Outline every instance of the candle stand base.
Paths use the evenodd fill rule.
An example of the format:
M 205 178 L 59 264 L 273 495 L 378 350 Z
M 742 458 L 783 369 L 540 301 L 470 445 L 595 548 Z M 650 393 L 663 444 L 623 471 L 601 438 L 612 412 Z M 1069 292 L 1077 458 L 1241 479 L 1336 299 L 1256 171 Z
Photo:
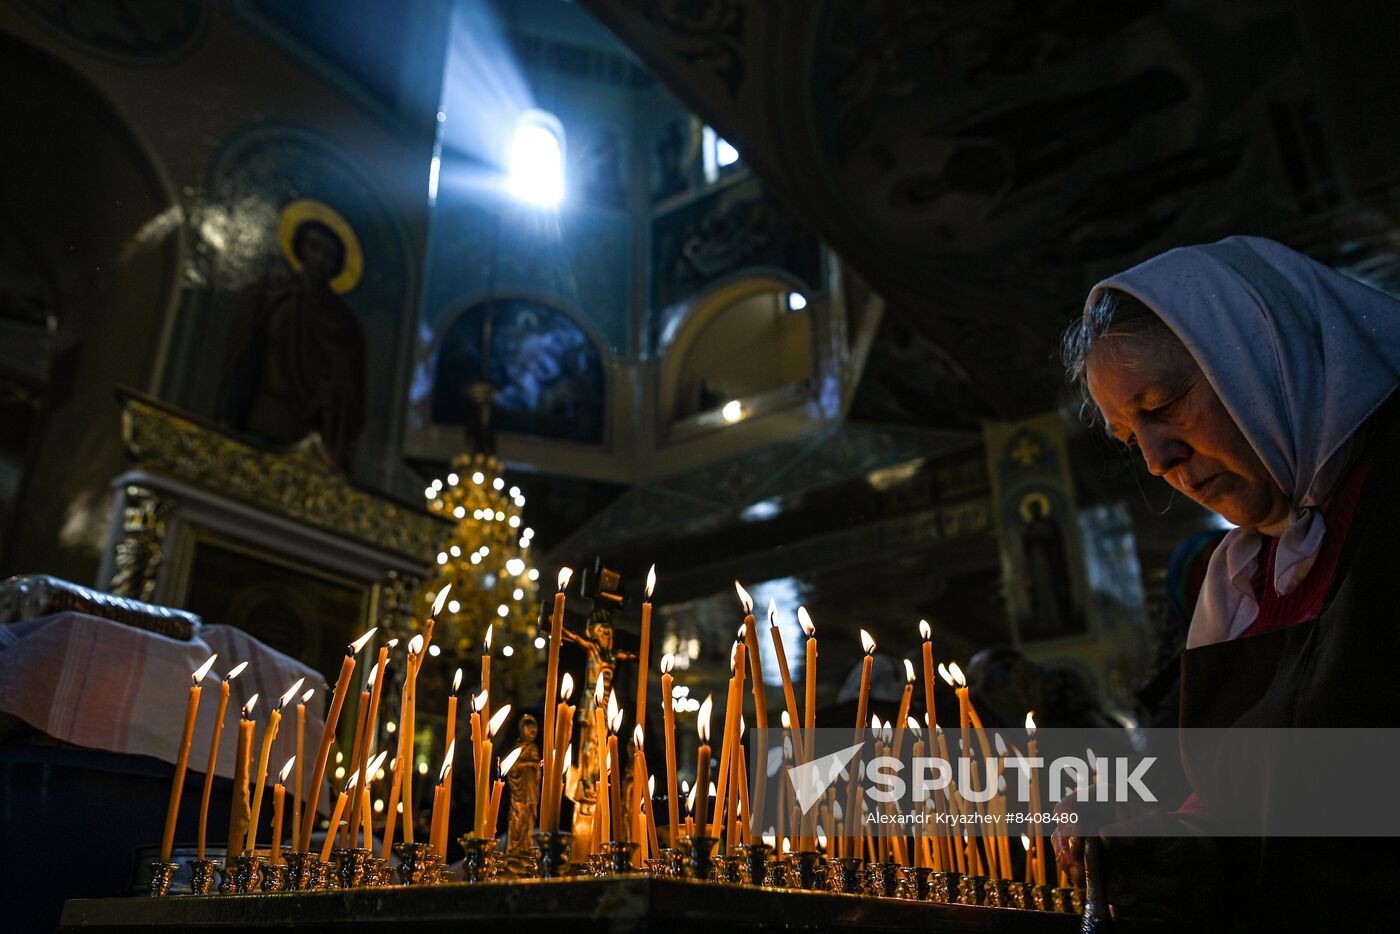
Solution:
M 867 871 L 867 878 L 871 894 L 879 897 L 896 898 L 900 875 L 900 867 L 898 863 L 889 861 L 870 864 Z
M 432 851 L 427 843 L 416 842 L 414 843 L 398 843 L 393 846 L 393 852 L 399 856 L 398 876 L 403 885 L 419 885 L 432 881 L 426 878 L 430 865 L 428 857 Z
M 717 840 L 709 837 L 690 837 L 685 840 L 687 857 L 687 878 L 704 881 L 709 880 L 714 872 L 714 860 L 713 853 Z
M 823 881 L 819 872 L 822 860 L 821 854 L 814 851 L 801 851 L 791 854 L 794 864 L 792 873 L 795 877 L 795 887 L 807 891 L 812 891 L 823 887 Z
M 199 895 L 209 895 L 216 878 L 216 873 L 222 865 L 219 861 L 204 859 L 195 859 L 189 861 L 191 873 L 190 885 L 192 894 Z
M 286 889 L 287 869 L 286 865 L 280 862 L 275 864 L 269 863 L 262 867 L 261 890 L 266 893 L 282 892 Z
M 1052 890 L 1052 904 L 1056 912 L 1065 913 L 1075 913 L 1072 904 L 1072 889 L 1065 887 L 1057 887 Z
M 538 867 L 538 877 L 544 879 L 562 878 L 567 873 L 573 834 L 565 831 L 539 831 L 532 836 L 539 850 Z
M 463 835 L 458 841 L 465 851 L 463 863 L 464 880 L 468 883 L 477 883 L 490 878 L 489 856 L 498 843 L 495 837 L 488 838 L 471 835 Z
M 1033 905 L 1030 900 L 1029 883 L 1018 881 L 1011 881 L 1007 883 L 1010 906 L 1019 909 L 1033 909 Z
M 247 855 L 243 855 L 232 858 L 219 870 L 222 878 L 219 888 L 221 894 L 246 894 L 256 891 L 261 878 L 260 858 Z
M 672 847 L 661 848 L 660 855 L 666 866 L 666 878 L 679 879 L 684 877 L 685 863 L 685 855 L 681 849 Z
M 336 850 L 335 854 L 338 870 L 339 887 L 343 889 L 357 888 L 364 885 L 368 868 L 373 857 L 371 850 L 360 848 Z
M 1053 902 L 1052 890 L 1049 885 L 1037 884 L 1031 887 L 1032 899 L 1032 907 L 1036 910 L 1044 912 L 1051 912 L 1055 910 Z
M 959 885 L 960 873 L 945 871 L 943 872 L 934 872 L 932 876 L 931 901 L 946 904 L 955 903 Z
M 315 885 L 316 890 L 324 891 L 339 889 L 338 866 L 332 861 L 318 861 Z
M 603 852 L 605 857 L 604 864 L 604 873 L 608 875 L 619 875 L 633 872 L 632 855 L 638 847 L 637 844 L 624 841 L 609 841 L 604 844 Z
M 726 853 L 714 856 L 714 881 L 719 882 L 736 884 L 740 882 L 740 861 L 738 857 Z
M 862 890 L 862 872 L 864 861 L 857 857 L 839 857 L 829 861 L 830 872 L 829 885 L 829 891 L 847 894 L 860 894 Z
M 966 874 L 959 879 L 956 903 L 965 905 L 978 906 L 983 904 L 987 878 L 983 876 Z
M 990 879 L 986 881 L 983 905 L 987 907 L 1012 907 L 1008 880 L 998 879 Z
M 766 882 L 767 867 L 773 848 L 765 843 L 751 843 L 740 848 L 741 870 L 744 882 L 751 885 L 760 886 Z
M 1075 887 L 1070 889 L 1070 913 L 1082 916 L 1084 912 L 1084 888 Z
M 904 870 L 907 883 L 906 895 L 910 900 L 921 901 L 931 901 L 932 886 L 930 881 L 934 871 L 929 867 L 909 867 Z
M 174 875 L 178 868 L 178 864 L 171 862 L 154 861 L 150 864 L 151 874 L 149 889 L 149 894 L 154 897 L 160 897 L 168 895 Z
M 392 867 L 387 860 L 380 858 L 374 858 L 367 876 L 367 886 L 381 888 L 391 886 L 393 882 L 394 872 Z
M 286 887 L 288 891 L 311 891 L 317 861 L 316 855 L 309 852 L 291 852 L 286 855 L 287 872 Z

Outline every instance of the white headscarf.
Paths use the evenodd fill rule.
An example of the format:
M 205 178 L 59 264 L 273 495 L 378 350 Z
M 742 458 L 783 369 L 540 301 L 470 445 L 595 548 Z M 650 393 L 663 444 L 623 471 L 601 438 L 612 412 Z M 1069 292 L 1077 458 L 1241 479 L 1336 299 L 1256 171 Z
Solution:
M 1232 237 L 1213 244 L 1174 249 L 1098 284 L 1089 294 L 1088 309 L 1109 286 L 1135 296 L 1167 323 L 1189 350 L 1254 451 L 1290 500 L 1290 513 L 1282 523 L 1265 529 L 1236 528 L 1228 533 L 1210 560 L 1188 636 L 1188 649 L 1236 638 L 1258 617 L 1258 607 L 1250 584 L 1260 558 L 1263 533 L 1279 537 L 1273 583 L 1279 595 L 1290 593 L 1312 568 L 1326 532 L 1321 508 L 1349 463 L 1348 441 L 1400 383 L 1400 302 L 1342 275 L 1274 241 L 1252 237 Z

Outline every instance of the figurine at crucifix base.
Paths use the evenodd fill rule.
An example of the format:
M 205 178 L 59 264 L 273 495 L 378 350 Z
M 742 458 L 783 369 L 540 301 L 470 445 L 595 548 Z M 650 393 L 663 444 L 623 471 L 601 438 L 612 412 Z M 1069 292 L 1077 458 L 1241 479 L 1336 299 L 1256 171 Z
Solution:
M 534 872 L 533 836 L 537 823 L 541 784 L 541 752 L 537 742 L 539 728 L 537 719 L 527 714 L 521 717 L 518 729 L 519 739 L 516 746 L 521 752 L 506 778 L 511 792 L 506 855 L 506 867 L 512 875 L 530 875 Z

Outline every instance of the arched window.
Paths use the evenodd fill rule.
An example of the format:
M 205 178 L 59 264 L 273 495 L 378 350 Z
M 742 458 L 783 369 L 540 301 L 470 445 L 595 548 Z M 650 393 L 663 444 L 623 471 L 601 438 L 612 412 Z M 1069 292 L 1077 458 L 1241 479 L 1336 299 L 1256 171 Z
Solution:
M 555 207 L 563 200 L 565 193 L 565 145 L 563 128 L 559 120 L 551 114 L 537 110 L 530 110 L 520 116 L 512 138 L 507 189 L 512 195 L 524 201 L 543 207 Z

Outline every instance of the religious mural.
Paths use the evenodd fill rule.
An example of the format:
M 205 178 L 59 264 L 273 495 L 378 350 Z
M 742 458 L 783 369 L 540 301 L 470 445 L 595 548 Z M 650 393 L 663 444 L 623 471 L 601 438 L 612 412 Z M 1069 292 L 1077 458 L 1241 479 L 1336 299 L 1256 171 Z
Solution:
M 193 260 L 186 272 L 188 311 L 181 340 L 189 352 L 171 358 L 185 367 L 171 376 L 177 384 L 170 396 L 193 410 L 211 415 L 235 431 L 274 444 L 290 444 L 315 431 L 331 460 L 343 470 L 354 471 L 359 451 L 385 450 L 394 424 L 403 310 L 410 300 L 413 282 L 405 236 L 357 164 L 327 141 L 302 129 L 262 128 L 236 137 L 215 158 L 204 200 L 193 212 Z
M 558 309 L 531 300 L 509 299 L 475 305 L 457 316 L 437 347 L 430 416 L 435 423 L 473 425 L 478 418 L 469 390 L 473 384 L 486 380 L 496 388 L 493 422 L 499 432 L 556 440 L 600 445 L 604 437 L 605 389 L 603 365 L 598 349 L 579 325 Z

